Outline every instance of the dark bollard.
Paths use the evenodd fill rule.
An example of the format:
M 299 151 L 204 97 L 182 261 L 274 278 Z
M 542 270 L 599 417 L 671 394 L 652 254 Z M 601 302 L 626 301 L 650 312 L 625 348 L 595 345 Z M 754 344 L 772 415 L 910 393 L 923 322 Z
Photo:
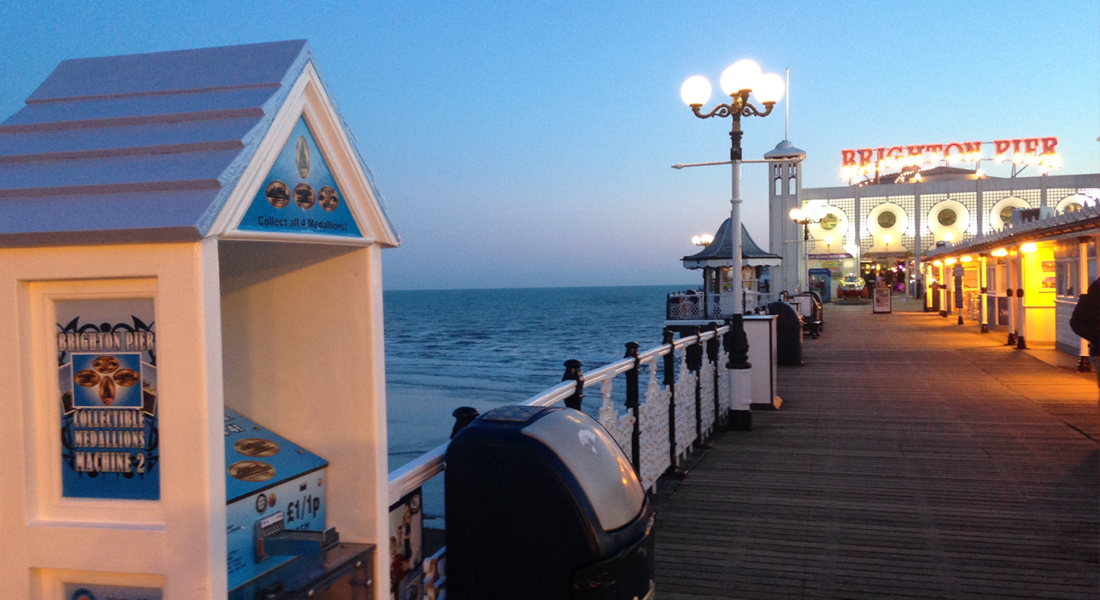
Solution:
M 583 365 L 582 361 L 574 359 L 569 359 L 564 364 L 566 370 L 561 381 L 567 381 L 571 380 L 576 382 L 575 391 L 570 397 L 566 398 L 564 402 L 567 407 L 576 410 L 581 410 L 582 403 L 584 396 L 584 378 L 581 369 Z
M 632 412 L 634 419 L 631 441 L 631 454 L 633 467 L 637 475 L 641 475 L 640 471 L 641 463 L 639 406 L 640 408 L 639 379 L 640 366 L 639 353 L 639 344 L 635 342 L 625 343 L 626 351 L 623 358 L 634 358 L 633 367 L 625 373 L 626 381 L 626 394 L 625 407 Z
M 728 358 L 726 368 L 732 371 L 750 369 L 751 365 L 748 361 L 748 347 L 747 336 L 744 331 L 743 315 L 735 315 L 726 321 L 730 328 L 725 337 L 724 344 Z M 736 410 L 732 408 L 728 410 L 728 428 L 733 430 L 752 431 L 752 419 L 751 410 Z M 735 400 L 731 389 L 731 402 Z M 731 372 L 731 378 L 735 375 Z
M 450 437 L 453 439 L 460 431 L 471 423 L 481 415 L 478 409 L 472 407 L 465 406 L 455 409 L 452 415 L 456 420 Z

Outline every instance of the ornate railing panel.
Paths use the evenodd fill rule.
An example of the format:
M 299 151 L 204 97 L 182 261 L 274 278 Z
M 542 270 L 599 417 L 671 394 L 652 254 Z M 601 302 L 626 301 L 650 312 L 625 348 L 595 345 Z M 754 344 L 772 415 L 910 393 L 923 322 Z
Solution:
M 730 405 L 728 351 L 717 342 L 713 352 L 708 350 L 701 361 L 692 368 L 688 363 L 688 347 L 698 345 L 694 352 L 702 352 L 709 340 L 720 340 L 730 327 L 725 326 L 672 342 L 669 334 L 665 344 L 585 374 L 581 384 L 576 380 L 565 381 L 526 400 L 521 404 L 549 407 L 571 398 L 575 401 L 578 390 L 599 385 L 601 402 L 597 419 L 620 446 L 637 470 L 640 481 L 647 491 L 655 491 L 658 478 L 689 453 L 700 434 L 705 438 L 724 422 Z M 389 497 L 392 504 L 444 471 L 448 443 L 444 443 L 391 473 L 389 477 Z M 639 389 L 636 421 L 632 409 L 617 405 L 613 400 L 615 378 L 633 371 L 637 365 Z M 425 582 L 441 595 L 445 585 L 445 547 L 425 562 Z M 639 450 L 637 458 L 632 454 L 636 436 Z M 669 423 L 674 411 L 675 423 Z

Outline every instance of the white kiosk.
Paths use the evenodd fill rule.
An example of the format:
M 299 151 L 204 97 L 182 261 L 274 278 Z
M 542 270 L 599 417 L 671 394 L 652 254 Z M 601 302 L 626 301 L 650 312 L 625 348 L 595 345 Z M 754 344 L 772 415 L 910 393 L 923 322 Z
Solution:
M 345 593 L 377 599 L 387 587 L 388 571 L 369 552 L 387 546 L 387 454 L 380 249 L 400 244 L 318 72 L 306 41 L 289 42 L 64 61 L 0 128 L 0 340 L 6 383 L 0 402 L 0 584 L 4 597 L 58 600 L 207 600 L 258 593 L 245 584 L 281 599 L 313 591 L 316 599 Z M 322 557 L 294 580 L 270 575 L 297 554 Z

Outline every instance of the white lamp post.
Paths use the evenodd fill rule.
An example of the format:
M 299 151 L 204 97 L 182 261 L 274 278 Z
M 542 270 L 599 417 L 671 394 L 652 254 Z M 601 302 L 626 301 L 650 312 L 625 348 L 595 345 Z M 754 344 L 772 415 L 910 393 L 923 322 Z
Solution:
M 755 62 L 745 59 L 737 62 L 724 70 L 720 78 L 720 85 L 724 93 L 730 96 L 729 104 L 719 104 L 706 114 L 700 110 L 710 98 L 712 88 L 710 82 L 702 76 L 690 76 L 681 86 L 681 97 L 697 117 L 704 119 L 714 117 L 731 117 L 732 123 L 730 134 L 731 142 L 730 161 L 732 169 L 731 226 L 731 273 L 734 290 L 733 317 L 730 333 L 730 361 L 727 366 L 731 375 L 731 392 L 736 408 L 731 409 L 731 426 L 738 429 L 751 429 L 749 365 L 747 361 L 748 345 L 743 326 L 744 306 L 742 296 L 744 289 L 742 279 L 741 192 L 742 133 L 741 116 L 767 116 L 784 94 L 785 86 L 783 79 L 777 74 L 761 74 L 760 68 Z M 750 93 L 765 107 L 762 111 L 748 101 Z

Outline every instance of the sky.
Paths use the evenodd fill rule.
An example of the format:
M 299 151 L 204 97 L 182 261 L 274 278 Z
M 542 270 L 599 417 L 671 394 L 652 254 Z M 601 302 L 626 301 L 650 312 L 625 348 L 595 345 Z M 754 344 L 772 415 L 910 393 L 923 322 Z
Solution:
M 0 121 L 13 114 L 62 59 L 308 38 L 328 88 L 357 140 L 403 245 L 382 254 L 385 289 L 433 289 L 621 285 L 698 284 L 698 272 L 684 270 L 679 259 L 696 251 L 691 236 L 715 231 L 729 213 L 730 177 L 728 166 L 673 170 L 672 164 L 728 160 L 728 119 L 697 120 L 679 98 L 680 84 L 691 75 L 705 75 L 717 89 L 722 69 L 741 58 L 752 58 L 767 72 L 790 70 L 790 140 L 808 154 L 802 171 L 804 187 L 838 187 L 841 149 L 1057 135 L 1065 174 L 1100 172 L 1100 4 L 1094 0 L 953 2 L 946 1 L 600 2 L 293 2 L 182 2 L 5 0 L 0 6 Z M 763 165 L 744 165 L 743 220 L 756 241 L 767 248 L 767 186 Z M 745 159 L 758 159 L 785 137 L 782 103 L 769 117 L 743 120 Z

